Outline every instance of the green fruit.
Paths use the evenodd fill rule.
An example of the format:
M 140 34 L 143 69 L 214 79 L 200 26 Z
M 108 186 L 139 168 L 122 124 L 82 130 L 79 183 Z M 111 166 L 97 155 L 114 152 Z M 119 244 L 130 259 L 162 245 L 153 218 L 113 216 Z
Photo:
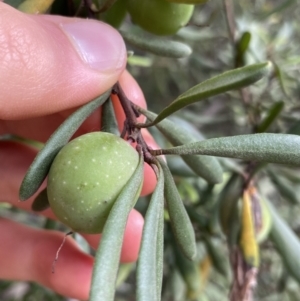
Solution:
M 168 2 L 177 3 L 193 4 L 203 4 L 209 1 L 210 0 L 167 0 Z
M 133 174 L 138 164 L 139 158 L 138 153 L 124 140 L 109 133 L 95 132 L 84 135 L 73 140 L 63 147 L 56 157 L 50 169 L 47 188 L 49 203 L 56 216 L 64 223 L 70 227 L 75 231 L 92 234 L 101 232 L 110 211 L 119 194 Z
M 103 21 L 111 25 L 116 28 L 119 28 L 121 25 L 125 17 L 127 12 L 126 7 L 126 1 L 122 0 L 119 0 L 115 2 L 109 10 L 102 14 L 102 17 Z
M 144 29 L 154 34 L 159 35 L 169 35 L 174 34 L 182 27 L 186 25 L 189 21 L 193 13 L 194 7 L 193 5 L 181 4 L 167 2 L 166 0 L 128 0 L 128 10 L 132 18 L 132 21 Z

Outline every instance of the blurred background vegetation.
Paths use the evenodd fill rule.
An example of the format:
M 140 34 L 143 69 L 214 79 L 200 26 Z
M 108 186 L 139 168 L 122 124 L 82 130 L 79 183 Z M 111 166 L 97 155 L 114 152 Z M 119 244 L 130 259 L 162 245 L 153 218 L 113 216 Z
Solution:
M 269 77 L 248 88 L 220 95 L 192 105 L 178 113 L 176 121 L 206 137 L 218 137 L 267 131 L 267 132 L 300 134 L 300 106 L 299 102 L 300 86 L 300 24 L 299 20 L 300 8 L 296 0 L 258 0 L 222 1 L 212 0 L 205 4 L 197 5 L 190 25 L 182 29 L 172 38 L 190 45 L 194 52 L 190 56 L 180 59 L 160 57 L 138 49 L 128 44 L 127 50 L 135 53 L 128 59 L 128 68 L 142 88 L 146 97 L 149 110 L 158 113 L 180 94 L 196 84 L 225 71 L 248 64 L 262 62 L 268 60 L 273 63 L 273 69 Z M 229 253 L 225 236 L 219 226 L 221 197 L 238 198 L 242 195 L 225 195 L 225 189 L 229 179 L 246 171 L 248 164 L 237 160 L 220 160 L 224 169 L 224 182 L 213 186 L 194 176 L 192 171 L 179 159 L 171 157 L 168 162 L 196 231 L 199 251 L 196 264 L 189 262 L 182 257 L 174 245 L 166 213 L 165 242 L 165 258 L 163 292 L 163 301 L 199 300 L 204 301 L 227 301 L 233 277 L 230 267 Z M 268 238 L 268 231 L 260 245 L 260 262 L 254 294 L 254 299 L 264 301 L 298 301 L 300 294 L 300 277 L 293 277 L 285 257 L 289 255 L 289 250 L 300 246 L 291 244 L 284 245 L 286 252 L 277 252 L 273 240 Z M 280 214 L 299 238 L 300 232 L 300 221 L 298 217 L 300 212 L 300 175 L 298 169 L 291 167 L 282 167 L 269 164 L 257 166 L 253 173 L 253 180 L 261 195 L 272 202 Z M 70 300 L 56 294 L 34 283 L 0 281 L 0 301 L 11 301 Z M 12 208 L 5 204 L 1 204 L 0 215 L 37 227 L 46 227 L 67 231 L 60 223 L 48 221 L 42 217 Z M 135 300 L 135 265 L 121 265 L 116 300 Z M 56 0 L 48 13 L 71 15 L 70 7 L 79 2 Z M 155 129 L 151 131 L 161 146 L 168 146 L 168 141 Z M 147 208 L 148 198 L 140 198 L 136 206 L 143 214 Z M 127 15 L 121 29 L 140 31 L 130 21 Z M 75 239 L 87 249 L 81 237 L 76 234 Z M 6 1 L 11 5 L 18 6 L 21 0 Z M 300 257 L 295 265 L 300 267 Z

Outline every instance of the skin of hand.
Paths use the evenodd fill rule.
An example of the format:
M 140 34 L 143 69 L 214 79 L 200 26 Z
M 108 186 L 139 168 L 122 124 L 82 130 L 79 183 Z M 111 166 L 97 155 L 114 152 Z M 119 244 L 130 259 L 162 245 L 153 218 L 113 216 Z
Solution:
M 45 142 L 51 134 L 73 110 L 104 92 L 119 80 L 128 98 L 142 107 L 147 107 L 141 88 L 126 70 L 126 49 L 121 36 L 111 27 L 98 21 L 42 15 L 27 15 L 16 10 L 0 1 L 0 92 L 0 136 L 8 133 L 31 139 Z M 56 253 L 64 237 L 64 233 L 28 227 L 2 217 L 0 221 L 0 279 L 36 281 L 63 295 L 82 300 L 88 299 L 92 270 L 93 258 L 80 251 L 74 240 L 69 236 L 60 253 L 54 274 L 50 271 Z M 38 151 L 27 145 L 12 141 L 0 140 L 0 200 L 29 211 L 34 197 L 25 202 L 18 201 L 18 191 L 22 180 L 29 166 L 36 155 Z M 121 258 L 121 262 L 131 262 L 137 259 L 143 227 L 143 217 L 133 209 L 126 226 Z M 76 136 L 100 129 L 100 109 L 89 117 L 75 134 Z M 151 193 L 156 185 L 155 175 L 149 166 L 145 164 L 142 196 Z M 123 125 L 124 115 L 116 96 L 113 96 L 113 103 L 119 125 Z M 92 247 L 96 248 L 101 235 L 84 235 Z M 143 131 L 143 136 L 150 147 L 158 148 L 148 131 Z M 51 210 L 47 209 L 42 214 L 51 218 L 55 218 Z

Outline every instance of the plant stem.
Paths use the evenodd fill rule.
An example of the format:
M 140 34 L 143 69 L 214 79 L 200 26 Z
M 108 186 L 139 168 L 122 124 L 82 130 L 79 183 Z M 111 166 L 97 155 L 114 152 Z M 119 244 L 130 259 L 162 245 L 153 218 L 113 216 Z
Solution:
M 232 44 L 234 45 L 236 41 L 236 27 L 234 15 L 234 8 L 232 0 L 223 0 L 223 4 L 225 13 L 226 21 L 228 29 L 230 39 Z
M 137 118 L 141 115 L 135 106 L 127 97 L 118 81 L 114 86 L 112 90 L 113 94 L 117 95 L 126 117 L 126 119 L 124 123 L 124 127 L 121 136 L 124 138 L 127 134 L 127 140 L 133 143 L 137 142 L 137 149 L 142 151 L 144 157 L 144 161 L 150 165 L 155 172 L 157 168 L 156 165 L 157 160 L 152 154 L 150 149 L 144 139 L 141 133 L 141 129 L 137 127 L 138 121 L 137 123 Z

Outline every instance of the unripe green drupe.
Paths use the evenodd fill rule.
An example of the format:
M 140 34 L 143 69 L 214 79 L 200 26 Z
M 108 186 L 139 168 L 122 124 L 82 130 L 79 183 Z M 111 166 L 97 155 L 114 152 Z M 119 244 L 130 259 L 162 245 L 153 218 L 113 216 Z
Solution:
M 75 231 L 92 234 L 101 232 L 110 211 L 117 197 L 130 178 L 133 174 L 138 164 L 139 158 L 138 153 L 125 141 L 119 137 L 108 133 L 98 132 L 93 132 L 79 137 L 73 140 L 63 147 L 56 157 L 50 169 L 48 180 L 47 192 L 50 205 L 57 218 L 70 227 Z
M 187 24 L 191 18 L 194 10 L 194 5 L 172 3 L 165 0 L 128 0 L 127 5 L 128 11 L 131 15 L 132 21 L 147 31 L 157 35 L 171 35 L 176 33 L 179 29 Z

